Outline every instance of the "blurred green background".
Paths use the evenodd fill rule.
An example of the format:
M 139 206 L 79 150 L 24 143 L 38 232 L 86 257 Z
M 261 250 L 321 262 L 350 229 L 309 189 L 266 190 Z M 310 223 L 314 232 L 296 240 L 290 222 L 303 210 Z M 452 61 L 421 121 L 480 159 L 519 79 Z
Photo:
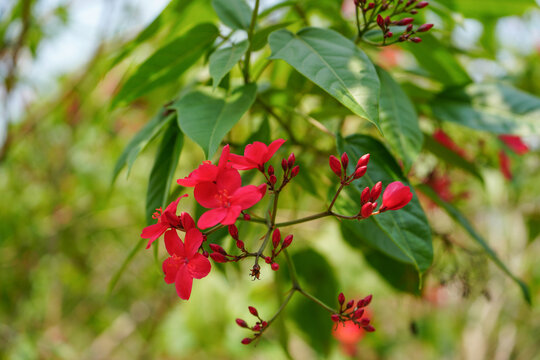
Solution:
M 8 0 L 0 3 L 0 123 L 0 359 L 279 359 L 287 357 L 279 333 L 288 337 L 287 350 L 294 359 L 318 358 L 315 352 L 297 330 L 289 315 L 280 326 L 286 332 L 270 331 L 256 347 L 239 344 L 246 332 L 234 323 L 235 317 L 249 319 L 247 305 L 254 305 L 268 318 L 278 307 L 284 291 L 267 271 L 259 282 L 249 281 L 248 266 L 220 266 L 203 280 L 196 281 L 190 302 L 182 302 L 164 279 L 150 251 L 137 253 L 110 294 L 108 290 L 110 281 L 138 240 L 145 223 L 144 206 L 148 174 L 155 143 L 138 158 L 128 178 L 123 172 L 111 187 L 112 168 L 125 145 L 169 98 L 158 92 L 123 109 L 110 110 L 110 101 L 129 66 L 151 53 L 167 34 L 158 36 L 111 70 L 111 60 L 129 47 L 129 41 L 165 7 L 167 1 Z M 468 197 L 456 201 L 508 266 L 529 284 L 534 304 L 529 307 L 520 296 L 519 289 L 472 244 L 441 210 L 425 202 L 426 211 L 438 235 L 434 239 L 435 261 L 427 276 L 422 296 L 400 294 L 378 276 L 339 236 L 338 223 L 329 221 L 311 223 L 295 228 L 295 244 L 300 250 L 308 244 L 326 255 L 342 292 L 353 298 L 373 293 L 372 314 L 377 332 L 365 336 L 358 345 L 358 359 L 540 359 L 540 178 L 539 135 L 526 138 L 533 152 L 514 160 L 514 181 L 506 182 L 499 172 L 490 147 L 491 137 L 453 126 L 444 127 L 466 149 L 482 157 L 485 188 L 457 171 L 451 173 L 453 192 L 468 192 Z M 484 1 L 486 12 L 468 19 L 456 15 L 454 28 L 443 29 L 456 55 L 474 79 L 505 78 L 532 94 L 540 95 L 540 10 L 534 6 L 511 16 L 490 9 L 502 6 L 519 6 L 520 1 Z M 201 150 L 188 140 L 176 173 L 183 177 L 204 158 Z M 321 203 L 307 194 L 289 207 L 292 214 L 304 214 Z M 331 339 L 330 359 L 346 358 L 338 343 L 331 336 L 332 323 L 318 331 Z M 414 172 L 421 175 L 436 160 L 425 154 L 418 159 Z M 203 2 L 191 14 L 211 18 L 212 8 Z M 395 54 L 379 52 L 380 63 L 393 62 Z M 488 145 L 482 150 L 471 136 Z M 325 22 L 315 12 L 313 22 Z

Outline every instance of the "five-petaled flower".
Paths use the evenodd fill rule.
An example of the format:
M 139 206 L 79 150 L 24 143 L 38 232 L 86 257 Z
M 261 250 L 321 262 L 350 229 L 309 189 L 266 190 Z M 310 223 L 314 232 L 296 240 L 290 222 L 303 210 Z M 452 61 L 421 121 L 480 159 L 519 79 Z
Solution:
M 200 279 L 206 277 L 212 268 L 209 260 L 201 254 L 197 252 L 203 241 L 203 235 L 198 229 L 190 229 L 186 234 L 184 244 L 181 240 L 175 229 L 165 232 L 165 245 L 170 257 L 164 261 L 162 267 L 165 274 L 165 283 L 170 284 L 175 283 L 176 291 L 181 299 L 188 300 L 191 294 L 193 279 Z
M 259 169 L 260 171 L 264 171 L 264 164 L 269 161 L 276 152 L 286 140 L 282 139 L 277 139 L 268 145 L 268 146 L 261 142 L 256 141 L 252 144 L 248 144 L 245 148 L 244 152 L 244 156 L 234 154 L 230 154 L 229 159 L 233 167 L 239 170 Z
M 159 221 L 155 224 L 151 225 L 144 228 L 141 234 L 141 238 L 147 238 L 149 241 L 146 248 L 148 249 L 154 241 L 160 237 L 163 233 L 169 229 L 178 229 L 184 231 L 186 231 L 195 226 L 194 221 L 188 213 L 182 213 L 180 216 L 176 215 L 178 204 L 181 198 L 189 196 L 184 194 L 168 205 L 164 212 L 161 208 L 158 208 L 152 217 Z
M 383 194 L 383 198 L 382 205 L 379 211 L 394 210 L 400 209 L 409 203 L 412 199 L 413 195 L 408 186 L 406 186 L 398 181 L 396 181 L 389 184 L 385 190 Z
M 214 182 L 217 178 L 228 177 L 233 172 L 238 172 L 227 163 L 229 159 L 230 153 L 229 145 L 225 145 L 223 149 L 217 166 L 208 161 L 204 161 L 198 168 L 193 171 L 185 178 L 176 180 L 178 184 L 185 187 L 194 187 L 199 184 L 205 182 Z

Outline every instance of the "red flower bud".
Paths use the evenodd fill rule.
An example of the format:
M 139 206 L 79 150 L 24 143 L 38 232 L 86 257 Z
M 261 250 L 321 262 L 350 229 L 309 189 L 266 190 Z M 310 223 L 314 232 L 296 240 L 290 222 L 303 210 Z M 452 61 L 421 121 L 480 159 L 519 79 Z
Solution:
M 373 210 L 375 210 L 378 204 L 377 202 L 373 202 L 372 205 L 373 203 Z
M 393 33 L 390 31 L 386 33 L 385 36 L 385 37 L 389 38 L 393 36 Z
M 288 167 L 287 162 L 287 160 L 286 159 L 282 159 L 281 165 L 284 172 L 285 171 L 286 171 Z
M 391 22 L 391 20 L 389 16 L 388 15 L 385 19 L 385 26 L 388 26 Z
M 239 326 L 243 328 L 247 328 L 248 326 L 246 322 L 242 319 L 237 318 L 236 321 L 236 322 Z
M 373 204 L 370 202 L 368 202 L 362 206 L 361 211 L 361 215 L 363 218 L 367 218 L 372 215 L 373 209 Z
M 253 331 L 257 332 L 261 330 L 261 326 L 258 322 L 253 328 Z
M 241 342 L 242 344 L 247 345 L 251 343 L 253 339 L 249 338 L 244 338 Z
M 330 155 L 329 159 L 329 163 L 330 167 L 335 174 L 339 177 L 341 177 L 341 171 L 342 173 L 340 161 L 334 155 Z
M 356 7 L 358 7 L 360 3 L 360 0 L 354 0 L 354 3 Z
M 291 153 L 288 158 L 287 163 L 288 167 L 291 168 L 294 166 L 295 161 L 295 157 L 294 153 Z
M 245 251 L 245 245 L 243 241 L 239 240 L 237 240 L 236 243 L 237 248 L 243 251 L 244 249 Z
M 224 263 L 228 262 L 228 259 L 223 255 L 219 253 L 211 253 L 210 256 L 215 262 L 220 263 Z
M 245 213 L 243 215 L 244 220 L 248 221 L 251 220 L 251 216 L 249 214 Z
M 216 244 L 209 244 L 209 246 L 213 252 L 219 253 L 223 255 L 227 255 L 227 253 L 220 245 Z
M 202 254 L 204 257 L 208 258 L 209 256 L 209 254 L 205 249 Z
M 358 319 L 362 317 L 364 313 L 364 309 L 359 309 L 354 312 L 353 317 L 354 319 Z
M 366 154 L 361 157 L 360 158 L 357 163 L 356 168 L 357 169 L 363 166 L 367 166 L 368 162 L 369 162 L 370 154 Z
M 345 301 L 345 297 L 343 293 L 340 293 L 338 296 L 338 302 L 340 305 L 344 305 L 343 304 Z
M 382 206 L 381 210 L 396 210 L 400 209 L 409 203 L 412 199 L 413 195 L 408 186 L 406 186 L 399 181 L 395 181 L 388 185 L 383 194 Z
M 413 28 L 413 24 L 409 24 L 406 29 L 406 32 L 411 32 Z
M 331 316 L 331 320 L 334 322 L 338 322 L 340 319 L 339 315 L 337 314 L 332 314 Z
M 251 306 L 248 307 L 250 313 L 254 316 L 257 316 L 258 318 L 258 311 L 256 310 L 257 309 Z
M 363 329 L 368 332 L 374 332 L 375 330 L 375 328 L 371 325 L 366 325 L 368 326 L 364 326 Z
M 291 171 L 291 175 L 293 178 L 297 176 L 299 172 L 299 166 L 297 165 L 298 166 L 294 166 Z
M 293 235 L 291 234 L 289 235 L 287 235 L 284 240 L 282 245 L 282 249 L 284 249 L 286 248 L 292 243 L 293 239 Z
M 268 173 L 269 175 L 273 175 L 274 173 L 274 168 L 271 164 L 268 168 Z
M 370 198 L 370 191 L 369 187 L 365 187 L 361 194 L 360 200 L 361 198 L 361 203 L 362 205 L 368 202 Z
M 261 326 L 264 328 L 268 326 L 268 323 L 266 321 L 262 321 Z
M 381 193 L 382 189 L 382 183 L 383 182 L 379 181 L 373 187 L 370 194 L 370 200 L 371 202 L 375 202 L 379 197 Z
M 272 261 L 271 257 L 268 257 L 264 258 L 266 263 L 269 264 L 273 263 L 272 262 Z
M 382 29 L 386 28 L 385 27 L 385 22 L 383 18 L 379 13 L 377 16 L 376 22 L 377 20 L 377 25 Z
M 363 326 L 365 326 L 369 325 L 370 321 L 370 319 L 366 318 L 364 318 L 360 320 L 360 324 Z
M 341 163 L 345 172 L 347 172 L 346 171 L 349 161 L 348 155 L 344 152 L 341 157 Z
M 279 264 L 277 263 L 272 263 L 271 268 L 273 271 L 277 271 L 279 268 Z
M 409 13 L 413 15 L 415 15 L 419 12 L 418 11 L 413 9 L 413 11 L 412 9 Z
M 278 228 L 276 228 L 273 233 L 272 236 L 272 243 L 274 248 L 277 248 L 281 240 L 281 236 L 280 231 Z
M 238 240 L 238 235 L 239 235 L 237 227 L 233 224 L 231 225 L 229 225 L 228 228 L 229 233 L 233 239 Z
M 363 306 L 361 307 L 365 307 L 367 306 L 371 303 L 372 299 L 372 295 L 371 294 L 367 296 L 363 299 L 362 298 Z
M 409 40 L 415 43 L 419 43 L 423 40 L 422 39 L 418 37 L 414 37 Z
M 421 9 L 429 5 L 430 4 L 426 1 L 422 1 L 420 2 L 415 6 L 417 9 Z
M 349 309 L 353 307 L 354 305 L 354 300 L 351 300 L 347 303 L 346 308 L 347 309 Z
M 404 18 L 396 22 L 396 25 L 401 26 L 405 26 L 411 24 L 414 20 L 414 18 Z
M 270 175 L 269 180 L 270 184 L 273 185 L 277 182 L 277 177 L 274 175 Z
M 426 32 L 430 30 L 430 29 L 435 25 L 427 23 L 429 24 L 424 24 L 417 28 L 419 29 L 415 30 L 418 32 Z
M 376 5 L 372 2 L 368 4 L 368 9 L 373 9 L 375 6 Z
M 365 166 L 361 166 L 363 167 L 359 167 L 355 172 L 353 176 L 354 179 L 356 179 L 360 178 L 365 175 L 366 171 L 367 171 L 367 167 Z

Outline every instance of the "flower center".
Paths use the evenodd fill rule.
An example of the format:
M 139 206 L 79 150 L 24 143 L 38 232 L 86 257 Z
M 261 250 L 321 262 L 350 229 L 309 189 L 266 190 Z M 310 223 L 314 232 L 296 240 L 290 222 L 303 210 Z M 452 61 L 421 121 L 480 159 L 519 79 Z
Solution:
M 158 221 L 158 223 L 162 221 L 161 220 L 160 218 L 163 212 L 162 208 L 160 206 L 159 209 L 158 207 L 154 213 L 153 213 L 152 217 L 153 219 L 157 219 Z
M 220 189 L 215 196 L 215 197 L 220 203 L 222 207 L 230 207 L 231 205 L 230 201 L 230 197 L 229 193 L 227 189 Z

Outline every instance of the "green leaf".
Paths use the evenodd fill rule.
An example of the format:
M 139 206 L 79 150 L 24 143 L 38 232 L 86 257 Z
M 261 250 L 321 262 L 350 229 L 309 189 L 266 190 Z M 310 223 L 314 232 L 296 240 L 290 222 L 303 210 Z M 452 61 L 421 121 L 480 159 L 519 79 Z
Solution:
M 296 268 L 299 281 L 302 288 L 314 296 L 328 305 L 334 307 L 337 302 L 338 287 L 336 279 L 332 268 L 325 258 L 313 249 L 304 249 L 292 255 L 292 260 Z M 300 294 L 295 294 L 292 301 L 290 313 L 293 320 L 297 326 L 307 338 L 311 346 L 318 352 L 327 355 L 330 349 L 331 341 L 329 334 L 333 325 L 330 317 L 330 313 L 312 301 L 304 297 Z
M 283 59 L 301 73 L 331 95 L 357 115 L 370 121 L 379 128 L 379 122 L 378 109 L 380 84 L 375 68 L 365 53 L 358 48 L 353 42 L 332 30 L 316 28 L 305 28 L 295 34 L 283 29 L 270 34 L 269 41 L 272 51 L 271 59 Z
M 464 88 L 445 91 L 437 96 L 431 104 L 433 115 L 440 120 L 454 122 L 475 129 L 501 134 L 516 134 L 521 135 L 536 134 L 540 132 L 540 98 L 504 84 L 483 83 L 481 84 L 472 84 Z
M 477 0 L 473 1 L 469 0 L 447 0 L 446 5 L 452 9 L 463 14 L 467 18 L 471 17 L 480 18 L 497 18 L 505 16 L 520 15 L 532 7 L 537 7 L 535 0 L 514 0 L 510 1 L 502 0 Z
M 113 170 L 112 183 L 114 182 L 120 172 L 127 164 L 128 168 L 127 175 L 128 175 L 133 164 L 138 155 L 161 131 L 176 115 L 167 110 L 162 110 L 151 120 L 135 135 L 119 157 Z
M 230 47 L 220 49 L 216 51 L 210 56 L 209 63 L 209 71 L 213 81 L 213 88 L 215 89 L 219 84 L 225 75 L 235 66 L 245 53 L 247 51 L 249 44 L 246 40 L 241 42 Z
M 344 221 L 340 225 L 343 239 L 350 245 L 361 253 L 369 265 L 381 275 L 383 279 L 396 289 L 405 292 L 417 295 L 421 294 L 419 288 L 420 284 L 416 269 L 412 265 L 397 261 L 392 258 L 381 253 L 362 241 L 357 235 L 354 229 L 349 226 L 352 222 Z
M 518 284 L 526 301 L 531 305 L 531 298 L 529 290 L 525 283 L 514 275 L 499 258 L 493 249 L 489 245 L 476 231 L 466 218 L 459 210 L 449 203 L 441 199 L 436 192 L 427 185 L 422 184 L 417 186 L 418 189 L 448 213 L 449 216 L 451 217 L 468 232 L 471 237 L 480 245 L 495 264 L 502 270 L 513 280 Z
M 423 135 L 420 129 L 418 121 L 418 116 L 413 105 L 408 97 L 397 82 L 395 82 L 391 75 L 378 66 L 377 71 L 381 85 L 381 94 L 379 107 L 380 125 L 387 141 L 394 153 L 398 155 L 403 161 L 404 167 L 408 170 L 419 153 L 422 147 Z
M 182 148 L 183 144 L 183 135 L 178 128 L 177 124 L 171 123 L 164 134 L 159 148 L 156 155 L 152 169 L 150 173 L 146 199 L 146 219 L 148 226 L 156 221 L 151 218 L 156 209 L 160 207 L 166 208 L 170 188 Z
M 410 203 L 400 210 L 387 212 L 359 221 L 349 221 L 346 225 L 350 231 L 354 232 L 359 239 L 373 248 L 399 261 L 412 265 L 420 275 L 426 271 L 432 263 L 433 253 L 430 227 L 418 199 L 406 177 L 402 173 L 401 169 L 395 160 L 382 143 L 369 136 L 363 135 L 353 135 L 343 139 L 338 137 L 338 149 L 340 153 L 346 152 L 351 160 L 349 172 L 352 172 L 357 161 L 361 156 L 367 153 L 371 154 L 367 174 L 359 180 L 354 181 L 342 194 L 336 203 L 337 212 L 353 215 L 358 213 L 361 208 L 360 197 L 362 190 L 367 186 L 372 187 L 377 181 L 382 181 L 384 187 L 394 181 L 400 181 L 411 188 L 413 198 Z
M 175 109 L 178 115 L 178 123 L 183 132 L 194 141 L 201 146 L 207 158 L 212 157 L 224 137 L 248 110 L 255 100 L 257 88 L 255 84 L 248 84 L 234 90 L 229 96 L 220 91 L 212 93 L 210 89 L 204 88 L 186 94 L 172 105 L 171 108 Z
M 450 165 L 457 167 L 471 174 L 477 178 L 480 182 L 484 183 L 484 180 L 480 172 L 475 164 L 465 159 L 461 156 L 438 142 L 431 136 L 426 134 L 424 137 L 424 148 L 442 160 Z
M 251 9 L 245 0 L 212 0 L 212 5 L 221 21 L 227 26 L 233 30 L 248 29 L 250 25 L 252 13 Z
M 260 30 L 255 32 L 252 39 L 252 50 L 255 51 L 261 50 L 267 43 L 270 33 L 288 26 L 295 23 L 291 21 L 289 22 L 284 22 L 276 24 L 271 25 Z
M 267 116 L 264 116 L 258 129 L 254 132 L 252 132 L 245 144 L 245 145 L 250 144 L 256 141 L 259 141 L 268 144 L 272 141 L 270 137 L 271 133 L 269 121 Z
M 178 77 L 201 57 L 216 38 L 218 34 L 217 28 L 212 24 L 201 24 L 194 27 L 185 34 L 176 38 L 155 52 L 135 70 L 135 72 L 130 76 L 112 102 L 112 107 L 131 101 L 141 96 L 158 87 L 174 82 L 178 82 Z
M 430 74 L 432 78 L 447 86 L 462 86 L 472 82 L 471 78 L 457 60 L 452 52 L 435 37 L 428 34 L 423 34 L 421 44 L 409 43 L 404 45 L 415 57 L 422 69 L 426 70 Z

